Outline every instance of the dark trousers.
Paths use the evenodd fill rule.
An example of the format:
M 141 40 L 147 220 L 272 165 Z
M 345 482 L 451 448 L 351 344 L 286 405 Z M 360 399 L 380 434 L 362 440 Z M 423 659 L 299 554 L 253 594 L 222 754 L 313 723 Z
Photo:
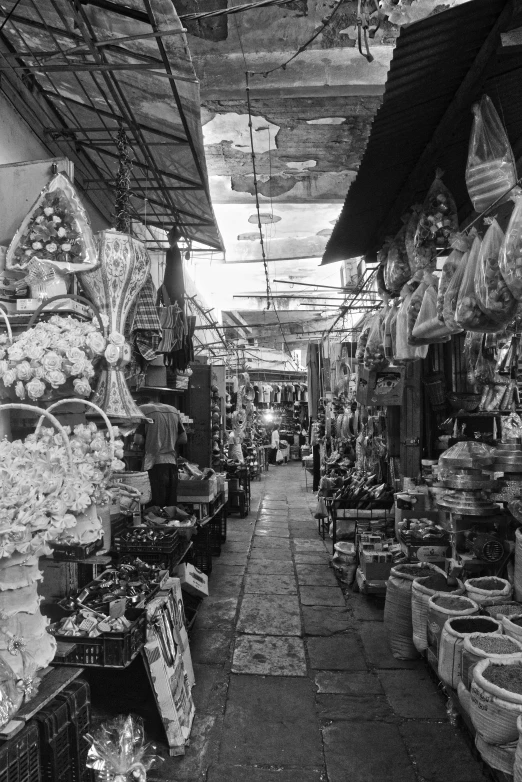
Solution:
M 151 487 L 151 499 L 152 505 L 163 507 L 176 505 L 177 501 L 178 469 L 176 464 L 156 464 L 148 471 Z
M 313 457 L 313 491 L 318 491 L 319 487 L 320 479 L 320 445 L 314 445 L 312 449 Z

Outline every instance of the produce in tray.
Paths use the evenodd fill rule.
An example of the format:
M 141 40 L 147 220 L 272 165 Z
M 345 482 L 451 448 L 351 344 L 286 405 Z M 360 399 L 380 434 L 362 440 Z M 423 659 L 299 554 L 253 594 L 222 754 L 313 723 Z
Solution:
M 505 236 L 494 218 L 485 235 L 481 245 L 477 271 L 476 290 L 478 303 L 485 314 L 499 325 L 506 325 L 514 318 L 517 307 L 517 302 L 507 285 L 501 273 L 499 265 L 499 254 Z
M 466 174 L 466 183 L 469 195 L 475 210 L 480 213 L 488 208 L 515 185 L 517 178 L 515 163 L 511 147 L 501 121 L 490 98 L 485 94 L 479 103 L 474 104 L 472 108 L 474 117 L 469 146 Z

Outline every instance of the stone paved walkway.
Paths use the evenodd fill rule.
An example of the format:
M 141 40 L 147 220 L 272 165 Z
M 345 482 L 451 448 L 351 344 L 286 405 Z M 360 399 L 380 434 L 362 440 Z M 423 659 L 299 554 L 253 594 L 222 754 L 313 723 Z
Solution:
M 190 747 L 184 757 L 170 759 L 149 774 L 149 782 L 321 782 L 482 782 L 486 779 L 461 733 L 448 722 L 444 701 L 422 663 L 396 661 L 388 651 L 383 624 L 383 600 L 341 591 L 329 565 L 330 543 L 320 540 L 312 514 L 317 500 L 305 486 L 300 464 L 293 463 L 274 468 L 258 483 L 254 483 L 251 515 L 245 519 L 229 518 L 228 537 L 210 577 L 210 595 L 200 612 L 191 641 L 196 680 L 193 692 L 197 710 Z

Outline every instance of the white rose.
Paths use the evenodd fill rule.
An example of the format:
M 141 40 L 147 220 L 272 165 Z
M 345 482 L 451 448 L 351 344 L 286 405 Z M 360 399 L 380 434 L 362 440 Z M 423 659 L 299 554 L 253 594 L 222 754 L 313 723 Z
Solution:
M 109 342 L 116 346 L 121 347 L 125 344 L 125 340 L 124 336 L 120 333 L 115 331 L 110 333 L 109 338 Z
M 46 377 L 48 381 L 53 388 L 57 388 L 65 383 L 67 378 L 64 373 L 59 370 L 53 370 L 48 372 Z
M 10 360 L 15 362 L 22 361 L 25 356 L 25 352 L 22 346 L 17 343 L 8 348 L 8 355 Z
M 120 357 L 120 350 L 117 346 L 113 344 L 109 344 L 106 349 L 104 353 L 105 358 L 108 363 L 112 365 L 117 363 Z
M 4 373 L 2 378 L 4 385 L 8 387 L 12 385 L 17 379 L 16 372 L 14 369 L 9 369 Z
M 70 347 L 66 352 L 66 356 L 69 361 L 73 364 L 80 363 L 84 361 L 86 357 L 84 351 L 76 347 Z
M 32 249 L 35 250 L 40 250 L 44 247 L 43 246 L 41 242 L 33 242 L 32 245 Z
M 73 381 L 74 392 L 80 396 L 86 397 L 90 396 L 92 390 L 90 385 L 88 381 L 83 379 L 78 379 L 78 378 Z
M 101 333 L 96 331 L 90 333 L 86 335 L 85 341 L 87 345 L 91 350 L 91 351 L 97 355 L 101 355 L 104 352 L 106 345 L 105 339 Z
M 62 221 L 60 217 L 56 215 L 54 215 L 52 219 L 53 223 L 58 224 L 62 222 Z
M 62 227 L 60 227 L 57 232 L 59 237 L 62 238 L 66 235 L 66 232 L 64 228 Z
M 49 253 L 53 254 L 57 251 L 58 247 L 56 243 L 48 243 L 45 248 Z
M 28 394 L 31 399 L 36 400 L 40 398 L 44 393 L 46 388 L 44 383 L 39 379 L 35 377 L 26 385 L 26 389 Z
M 30 380 L 34 374 L 33 369 L 30 364 L 26 361 L 22 361 L 17 365 L 16 369 L 17 379 L 26 382 Z
M 43 358 L 42 362 L 44 369 L 48 372 L 56 371 L 61 369 L 63 361 L 61 356 L 56 353 L 49 351 Z
M 37 343 L 34 343 L 27 346 L 26 353 L 28 358 L 33 361 L 39 361 L 44 357 L 45 351 L 41 344 Z
M 23 400 L 23 398 L 24 400 L 26 395 L 25 391 L 25 387 L 22 381 L 17 381 L 15 387 L 15 393 L 17 397 Z
M 54 214 L 54 209 L 51 207 L 48 207 L 44 208 L 44 214 L 49 217 L 50 216 Z

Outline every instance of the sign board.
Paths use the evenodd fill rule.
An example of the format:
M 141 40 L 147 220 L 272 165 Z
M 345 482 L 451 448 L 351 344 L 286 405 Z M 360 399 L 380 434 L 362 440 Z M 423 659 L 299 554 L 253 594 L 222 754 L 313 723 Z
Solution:
M 368 370 L 363 365 L 358 365 L 357 369 L 356 392 L 356 398 L 359 403 L 366 406 L 394 406 L 402 404 L 403 398 L 404 381 L 402 368 L 396 367 L 389 367 L 385 370 L 376 372 Z

